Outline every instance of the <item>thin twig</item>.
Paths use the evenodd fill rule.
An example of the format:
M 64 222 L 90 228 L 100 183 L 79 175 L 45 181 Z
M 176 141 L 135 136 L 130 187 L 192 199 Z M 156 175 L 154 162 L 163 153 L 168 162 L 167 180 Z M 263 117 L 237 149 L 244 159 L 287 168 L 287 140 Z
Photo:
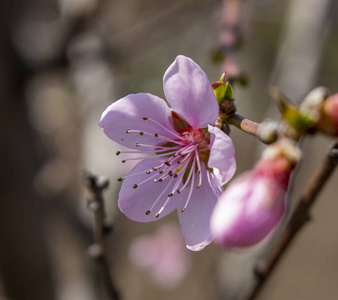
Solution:
M 103 191 L 107 188 L 110 180 L 98 177 L 88 172 L 83 172 L 83 181 L 89 193 L 89 197 L 87 199 L 87 203 L 88 209 L 92 211 L 94 215 L 94 244 L 90 246 L 88 250 L 91 256 L 94 256 L 100 268 L 107 291 L 111 300 L 119 300 L 120 298 L 119 294 L 114 284 L 110 271 L 107 253 L 106 237 L 107 233 L 111 231 L 112 226 L 106 222 L 105 215 L 104 199 L 102 195 Z
M 271 273 L 274 269 L 281 258 L 296 235 L 308 219 L 309 212 L 312 206 L 318 198 L 317 197 L 330 177 L 338 163 L 338 141 L 336 141 L 319 167 L 309 182 L 286 226 L 283 230 L 262 262 L 258 263 L 254 271 L 255 277 L 252 283 L 249 287 L 242 300 L 252 300 L 256 297 Z

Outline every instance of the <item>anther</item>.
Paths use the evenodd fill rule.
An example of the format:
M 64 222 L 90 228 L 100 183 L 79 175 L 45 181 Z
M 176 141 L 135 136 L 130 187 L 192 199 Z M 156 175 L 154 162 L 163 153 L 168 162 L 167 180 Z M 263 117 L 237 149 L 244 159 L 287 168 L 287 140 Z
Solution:
M 135 189 L 138 187 L 137 184 L 134 184 L 133 187 Z
M 144 132 L 140 131 L 142 132 L 138 133 L 142 136 L 144 135 Z
M 162 182 L 162 178 L 160 178 L 159 177 L 158 182 Z
M 149 215 L 150 214 L 150 210 L 149 210 L 144 214 Z
M 128 134 L 132 131 L 129 130 L 127 130 L 126 133 Z
M 174 178 L 177 178 L 178 175 L 176 174 L 174 174 Z
M 167 197 L 172 197 L 173 195 L 173 193 L 171 193 L 167 195 L 169 196 Z
M 178 164 L 180 164 L 182 162 L 178 160 L 177 163 Z
M 117 181 L 122 182 L 123 181 L 123 177 L 122 179 L 121 177 L 117 179 Z
M 119 155 L 121 152 L 120 151 L 116 151 L 116 155 Z
M 158 218 L 159 217 L 159 213 L 156 213 L 155 217 Z
M 152 166 L 152 170 L 155 171 L 157 170 L 157 168 L 153 167 Z
M 181 212 L 184 212 L 185 210 L 185 208 L 183 208 L 182 207 Z
M 177 193 L 180 194 L 180 190 L 177 190 Z
M 169 176 L 173 176 L 173 172 L 171 171 L 168 172 Z
M 146 174 L 150 174 L 151 173 L 148 169 L 146 172 Z
M 200 172 L 202 171 L 198 170 L 198 174 L 202 173 Z
M 159 181 L 156 179 L 154 179 L 154 182 L 157 183 Z
M 169 162 L 170 161 L 166 161 L 165 163 L 167 166 L 171 166 Z
M 148 120 L 148 118 L 147 117 L 143 117 L 143 120 Z
M 163 173 L 162 169 L 160 172 L 159 170 L 159 174 L 163 174 Z
M 200 184 L 199 184 L 195 187 L 198 188 L 200 187 Z
M 156 137 L 158 137 L 158 134 L 156 133 L 153 135 Z
M 125 163 L 126 161 L 127 160 L 122 160 L 122 163 Z
M 136 143 L 136 147 L 139 147 L 140 146 L 139 143 Z

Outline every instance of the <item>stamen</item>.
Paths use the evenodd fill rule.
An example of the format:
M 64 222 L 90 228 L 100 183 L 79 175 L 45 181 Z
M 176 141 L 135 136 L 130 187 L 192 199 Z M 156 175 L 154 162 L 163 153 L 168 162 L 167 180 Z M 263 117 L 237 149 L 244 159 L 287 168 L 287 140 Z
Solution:
M 193 189 L 195 178 L 195 172 L 193 172 L 192 176 L 190 189 L 188 197 L 185 205 L 182 209 L 181 212 L 184 212 L 188 205 L 189 204 Z
M 151 118 L 148 118 L 149 121 L 151 121 L 159 126 L 174 136 L 182 140 L 182 137 L 177 133 L 175 132 L 177 131 L 171 130 L 169 129 L 160 123 L 155 120 Z
M 189 172 L 187 179 L 185 183 L 181 189 L 180 188 L 180 192 L 187 186 L 190 180 L 190 179 L 193 175 L 194 173 L 195 175 L 195 171 L 194 171 L 196 163 L 196 159 L 194 156 L 190 171 Z M 189 163 L 190 161 L 193 158 L 190 158 Z
M 162 197 L 166 192 L 170 186 L 170 182 L 163 190 L 161 193 L 156 199 L 149 210 L 150 211 L 152 211 L 155 206 Z
M 201 166 L 200 160 L 198 154 L 197 147 L 195 150 L 195 155 L 197 163 L 199 178 L 199 182 L 197 186 L 198 189 L 201 186 L 202 182 Z
M 141 135 L 155 136 L 155 137 L 160 139 L 164 141 L 170 142 L 181 145 L 185 145 L 186 143 L 185 139 L 184 139 L 180 136 L 176 136 L 179 140 L 164 136 L 157 133 L 153 134 L 155 133 L 145 132 L 147 131 L 136 130 L 132 129 L 134 130 L 127 130 L 126 133 L 138 133 Z

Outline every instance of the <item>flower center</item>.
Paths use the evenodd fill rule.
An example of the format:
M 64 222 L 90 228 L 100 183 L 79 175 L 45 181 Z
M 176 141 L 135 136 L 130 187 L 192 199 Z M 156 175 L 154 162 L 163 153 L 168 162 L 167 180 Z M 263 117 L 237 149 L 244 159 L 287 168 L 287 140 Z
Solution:
M 165 127 L 157 121 L 147 117 L 143 117 L 144 121 L 153 123 L 155 129 L 160 127 L 171 134 L 164 136 L 154 132 L 149 132 L 133 129 L 126 130 L 126 134 L 130 135 L 136 140 L 135 133 L 139 141 L 135 144 L 138 149 L 129 151 L 117 151 L 116 155 L 123 153 L 144 153 L 150 155 L 140 157 L 127 159 L 122 161 L 123 163 L 129 160 L 137 160 L 150 159 L 155 157 L 160 158 L 160 163 L 148 169 L 138 172 L 131 173 L 124 177 L 118 179 L 118 181 L 138 175 L 145 174 L 144 179 L 134 184 L 133 187 L 135 189 L 144 184 L 165 183 L 163 189 L 149 209 L 145 212 L 148 216 L 156 204 L 164 198 L 167 192 L 167 199 L 154 217 L 158 217 L 170 200 L 176 193 L 179 194 L 185 189 L 189 189 L 187 199 L 181 211 L 184 211 L 188 205 L 194 188 L 199 188 L 202 184 L 202 180 L 203 176 L 201 162 L 207 164 L 210 152 L 208 148 L 209 142 L 209 134 L 206 129 L 193 130 L 191 126 L 185 121 L 181 122 L 179 130 L 174 126 L 175 130 Z M 151 136 L 157 138 L 159 141 L 157 145 L 152 144 L 142 143 L 142 136 Z M 195 181 L 195 176 L 199 177 Z M 175 118 L 178 119 L 176 113 Z

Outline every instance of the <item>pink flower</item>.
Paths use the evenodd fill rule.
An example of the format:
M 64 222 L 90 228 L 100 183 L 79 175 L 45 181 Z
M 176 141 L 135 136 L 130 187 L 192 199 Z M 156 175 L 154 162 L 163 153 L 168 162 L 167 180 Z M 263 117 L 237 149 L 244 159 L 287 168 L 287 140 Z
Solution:
M 200 250 L 212 241 L 209 227 L 210 215 L 221 192 L 221 185 L 225 184 L 234 174 L 236 167 L 233 142 L 224 132 L 213 126 L 218 115 L 219 108 L 211 86 L 206 75 L 199 66 L 190 59 L 179 55 L 166 72 L 163 80 L 165 96 L 172 109 L 168 107 L 165 101 L 153 95 L 144 93 L 128 95 L 109 106 L 103 114 L 99 123 L 108 137 L 122 145 L 132 149 L 128 152 L 139 152 L 149 155 L 145 157 L 140 157 L 141 161 L 132 169 L 126 177 L 122 178 L 123 182 L 119 195 L 118 205 L 121 211 L 129 218 L 136 221 L 144 222 L 153 221 L 166 215 L 176 209 L 180 212 L 179 219 L 182 231 L 188 248 L 195 251 Z
M 245 173 L 232 183 L 224 192 L 215 208 L 211 218 L 211 230 L 217 243 L 225 247 L 244 247 L 251 246 L 259 242 L 267 236 L 280 221 L 285 209 L 285 195 L 287 190 L 291 169 L 290 163 L 283 156 L 271 159 L 264 159 L 257 163 L 253 170 Z
M 173 223 L 163 225 L 152 235 L 140 236 L 133 241 L 129 249 L 129 256 L 133 263 L 146 272 L 151 279 L 160 286 L 166 288 L 174 288 L 178 286 L 185 277 L 189 269 L 190 263 L 190 258 L 187 251 L 179 230 Z

